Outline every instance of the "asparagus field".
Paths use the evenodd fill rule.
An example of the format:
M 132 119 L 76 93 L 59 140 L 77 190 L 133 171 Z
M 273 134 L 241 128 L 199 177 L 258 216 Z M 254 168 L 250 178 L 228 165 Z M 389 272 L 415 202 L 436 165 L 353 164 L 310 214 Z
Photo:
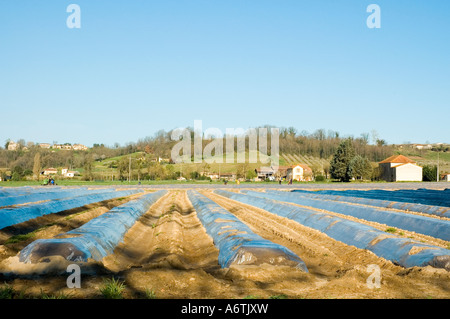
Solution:
M 39 298 L 45 296 L 88 299 L 109 298 L 105 288 L 112 283 L 120 286 L 119 297 L 131 299 L 152 298 L 172 299 L 185 298 L 227 299 L 242 298 L 338 298 L 342 299 L 419 298 L 450 298 L 450 190 L 442 183 L 429 184 L 425 189 L 413 183 L 376 185 L 364 184 L 313 186 L 258 185 L 251 187 L 240 185 L 179 185 L 84 187 L 34 187 L 0 188 L 0 290 L 12 298 Z

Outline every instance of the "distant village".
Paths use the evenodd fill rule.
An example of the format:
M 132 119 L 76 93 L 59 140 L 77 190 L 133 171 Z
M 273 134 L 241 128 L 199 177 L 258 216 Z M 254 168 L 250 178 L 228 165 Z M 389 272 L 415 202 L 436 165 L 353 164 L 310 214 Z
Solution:
M 36 144 L 41 148 L 46 149 L 54 149 L 69 150 L 84 151 L 88 150 L 88 147 L 82 144 L 73 144 L 69 143 L 59 144 L 41 143 Z M 19 143 L 13 141 L 9 141 L 8 143 L 7 150 L 14 151 L 21 149 L 26 151 L 29 147 L 22 145 Z

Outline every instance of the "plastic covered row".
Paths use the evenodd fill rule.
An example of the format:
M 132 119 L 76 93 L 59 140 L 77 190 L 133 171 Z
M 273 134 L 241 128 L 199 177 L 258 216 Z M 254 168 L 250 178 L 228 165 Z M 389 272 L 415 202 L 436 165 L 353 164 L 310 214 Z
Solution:
M 148 211 L 151 205 L 168 192 L 165 190 L 162 190 L 143 195 L 122 205 L 118 206 L 103 214 L 91 220 L 82 226 L 78 228 L 65 233 L 59 236 L 60 238 L 42 239 L 36 240 L 24 248 L 19 255 L 19 261 L 26 263 L 37 263 L 48 257 L 55 256 L 61 256 L 70 261 L 79 262 L 84 262 L 93 259 L 98 261 L 109 254 L 113 253 L 114 249 L 122 240 L 126 232 L 134 225 L 138 218 Z
M 268 190 L 265 192 L 259 192 L 243 190 L 242 192 L 252 195 L 273 199 L 326 210 L 347 215 L 366 220 L 380 223 L 410 231 L 446 240 L 450 240 L 450 221 L 446 220 L 419 215 L 393 211 L 380 208 L 358 205 L 354 205 L 347 203 L 328 200 L 321 198 L 309 198 L 300 196 L 296 193 L 279 191 Z
M 82 195 L 100 193 L 111 192 L 115 190 L 112 188 L 87 189 L 89 188 L 67 188 L 55 190 L 56 189 L 42 190 L 38 190 L 25 194 L 14 196 L 9 196 L 0 198 L 0 207 L 10 206 L 15 205 L 35 202 L 49 200 L 59 199 Z
M 216 246 L 219 250 L 219 263 L 222 268 L 227 268 L 233 265 L 257 265 L 265 263 L 276 265 L 283 265 L 295 267 L 308 272 L 306 265 L 297 255 L 287 248 L 267 240 L 256 234 L 246 225 L 235 216 L 228 211 L 205 196 L 193 190 L 188 190 L 188 196 L 196 211 L 198 217 L 206 229 L 207 233 L 212 237 Z
M 90 204 L 106 200 L 110 200 L 115 198 L 124 197 L 141 192 L 136 189 L 128 189 L 130 190 L 125 190 L 84 195 L 61 199 L 35 204 L 12 208 L 6 208 L 0 209 L 0 229 L 17 224 L 42 216 L 84 206 Z
M 418 203 L 426 205 L 434 205 L 446 207 L 450 207 L 450 189 L 439 190 L 420 188 L 418 189 L 388 190 L 377 189 L 365 190 L 319 190 L 315 193 L 334 195 L 337 195 L 368 198 L 405 202 Z M 297 192 L 302 190 L 293 190 Z
M 354 203 L 373 206 L 384 208 L 392 208 L 396 209 L 421 213 L 450 218 L 450 207 L 446 207 L 434 205 L 427 205 L 423 204 L 389 200 L 383 199 L 368 198 L 364 197 L 348 196 L 341 194 L 334 195 L 323 193 L 319 193 L 315 191 L 298 190 L 294 190 L 291 192 L 298 195 L 315 199 L 324 199 L 337 201 Z
M 443 268 L 450 271 L 450 250 L 436 246 L 422 243 L 408 238 L 404 238 L 384 232 L 368 225 L 363 224 L 318 211 L 289 204 L 266 198 L 232 192 L 221 190 L 216 190 L 215 193 L 228 198 L 263 209 L 272 213 L 295 221 L 303 225 L 320 231 L 332 238 L 346 244 L 371 251 L 377 255 L 397 264 L 407 268 L 417 266 L 423 267 L 429 265 L 438 268 Z

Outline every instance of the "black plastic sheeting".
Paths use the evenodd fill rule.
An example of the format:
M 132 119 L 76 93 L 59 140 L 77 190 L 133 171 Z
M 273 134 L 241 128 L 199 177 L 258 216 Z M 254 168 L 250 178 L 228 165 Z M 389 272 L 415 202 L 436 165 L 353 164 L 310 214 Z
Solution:
M 89 259 L 93 259 L 98 261 L 109 254 L 113 253 L 114 249 L 122 240 L 126 232 L 134 225 L 138 218 L 148 211 L 151 205 L 167 193 L 167 190 L 160 190 L 155 192 L 143 195 L 136 199 L 114 208 L 98 217 L 91 220 L 82 226 L 78 228 L 63 234 L 63 238 L 41 239 L 34 241 L 23 249 L 19 255 L 19 261 L 26 263 L 36 263 L 42 261 L 43 258 L 54 256 L 61 256 L 70 261 L 79 262 L 84 262 Z
M 394 263 L 407 268 L 417 266 L 423 267 L 429 265 L 438 268 L 443 268 L 450 271 L 450 250 L 436 246 L 421 243 L 421 242 L 387 233 L 370 226 L 311 209 L 300 207 L 290 204 L 267 198 L 232 192 L 221 190 L 216 190 L 215 193 L 234 200 L 257 207 L 278 215 L 295 221 L 303 225 L 320 231 L 334 239 L 358 248 L 370 250 L 378 256 L 387 259 Z
M 233 265 L 257 265 L 262 263 L 266 263 L 274 265 L 284 265 L 296 267 L 308 272 L 306 265 L 297 255 L 287 248 L 267 240 L 256 234 L 247 226 L 231 213 L 208 198 L 193 190 L 188 190 L 188 196 L 194 207 L 200 220 L 206 229 L 207 233 L 212 237 L 216 246 L 219 250 L 219 263 L 222 268 L 227 268 Z

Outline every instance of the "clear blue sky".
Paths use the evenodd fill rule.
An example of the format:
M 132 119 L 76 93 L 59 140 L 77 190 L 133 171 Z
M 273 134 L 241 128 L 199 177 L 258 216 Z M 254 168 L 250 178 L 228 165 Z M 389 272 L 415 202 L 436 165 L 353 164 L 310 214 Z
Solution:
M 115 1 L 49 0 L 35 1 L 0 1 L 0 106 L 1 110 L 0 145 L 7 139 L 40 142 L 101 143 L 112 145 L 116 142 L 123 144 L 153 135 L 157 130 L 193 126 L 195 120 L 203 120 L 203 128 L 247 128 L 268 124 L 312 132 L 321 128 L 355 136 L 374 130 L 389 143 L 417 142 L 450 142 L 450 0 L 385 1 L 377 0 L 314 1 L 288 0 L 205 0 Z M 72 2 L 81 7 L 81 29 L 70 29 L 66 27 L 67 7 Z M 366 25 L 367 5 L 377 3 L 381 9 L 381 29 L 369 29 Z

